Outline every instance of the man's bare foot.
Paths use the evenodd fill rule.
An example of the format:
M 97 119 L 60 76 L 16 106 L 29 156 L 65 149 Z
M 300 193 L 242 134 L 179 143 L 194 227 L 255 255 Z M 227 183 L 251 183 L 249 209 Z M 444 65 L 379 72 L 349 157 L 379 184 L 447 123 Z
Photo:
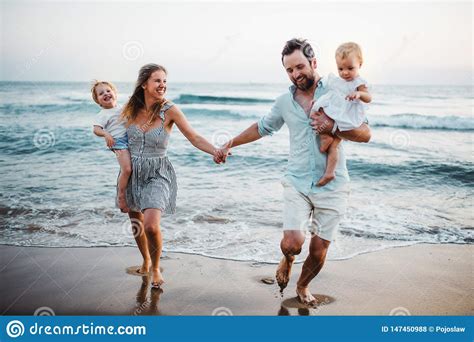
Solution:
M 295 257 L 293 256 L 284 256 L 280 262 L 276 272 L 276 279 L 282 293 L 283 293 L 283 291 L 286 287 L 290 279 L 291 270 Z
M 122 194 L 118 196 L 118 205 L 120 210 L 124 213 L 128 213 L 129 211 L 129 209 L 127 205 L 125 196 L 126 195 Z
M 297 287 L 296 290 L 297 297 L 300 302 L 304 304 L 309 306 L 313 306 L 317 305 L 317 301 L 315 297 L 312 295 L 307 287 Z
M 159 268 L 158 268 L 152 270 L 152 280 L 151 287 L 156 289 L 161 288 L 164 282 L 164 280 L 162 276 Z
M 320 137 L 320 152 L 323 153 L 327 152 L 327 151 L 329 147 L 332 143 L 334 141 L 334 137 L 330 135 L 326 134 L 321 134 Z
M 335 179 L 335 173 L 325 173 L 319 180 L 317 184 L 317 186 L 323 186 L 327 184 L 333 180 Z
M 141 274 L 145 274 L 149 273 L 151 265 L 151 260 L 147 260 L 143 261 L 142 266 L 136 271 Z

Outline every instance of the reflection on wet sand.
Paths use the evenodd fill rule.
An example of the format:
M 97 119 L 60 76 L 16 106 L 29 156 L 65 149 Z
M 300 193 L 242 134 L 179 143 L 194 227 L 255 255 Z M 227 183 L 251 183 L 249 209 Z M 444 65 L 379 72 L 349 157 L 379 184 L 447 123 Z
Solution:
M 313 306 L 309 306 L 304 304 L 299 301 L 297 297 L 288 298 L 283 301 L 277 315 L 282 316 L 287 316 L 291 314 L 289 309 L 297 309 L 296 312 L 301 316 L 307 316 L 315 313 L 322 309 L 322 307 L 331 303 L 335 301 L 335 298 L 330 296 L 319 294 L 313 294 L 317 301 L 317 304 Z
M 142 276 L 142 282 L 140 286 L 136 295 L 136 306 L 131 314 L 136 315 L 161 315 L 161 313 L 158 306 L 160 297 L 163 292 L 163 288 L 155 289 L 154 288 L 149 290 L 150 286 L 150 276 Z

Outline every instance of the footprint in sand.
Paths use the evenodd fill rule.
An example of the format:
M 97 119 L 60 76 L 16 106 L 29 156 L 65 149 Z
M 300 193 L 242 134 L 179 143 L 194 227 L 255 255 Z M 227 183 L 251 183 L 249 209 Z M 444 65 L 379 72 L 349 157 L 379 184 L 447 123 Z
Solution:
M 275 280 L 274 277 L 264 277 L 260 279 L 261 282 L 268 285 L 272 285 L 275 284 Z
M 311 308 L 315 309 L 316 308 L 320 308 L 331 303 L 335 301 L 335 298 L 333 297 L 320 294 L 313 294 L 317 301 L 317 304 L 313 306 L 309 306 L 300 302 L 297 297 L 295 297 L 289 298 L 283 301 L 281 305 L 286 308 L 290 308 L 303 309 Z
M 140 276 L 150 275 L 150 272 L 146 273 L 142 273 L 138 272 L 141 266 L 131 266 L 126 268 L 126 273 L 131 275 Z M 163 268 L 161 266 L 160 268 L 160 272 L 163 272 Z

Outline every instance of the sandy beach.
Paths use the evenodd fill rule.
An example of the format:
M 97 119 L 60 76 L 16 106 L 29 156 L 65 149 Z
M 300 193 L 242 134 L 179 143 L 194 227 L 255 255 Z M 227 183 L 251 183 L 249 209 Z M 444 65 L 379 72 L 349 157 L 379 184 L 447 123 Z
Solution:
M 322 303 L 316 308 L 305 308 L 296 301 L 294 291 L 296 280 L 301 268 L 300 264 L 295 266 L 291 282 L 281 298 L 277 284 L 264 284 L 262 278 L 273 278 L 276 265 L 231 261 L 177 253 L 165 253 L 162 262 L 163 274 L 166 281 L 163 291 L 150 289 L 147 277 L 130 274 L 133 266 L 139 264 L 139 254 L 135 248 L 45 248 L 0 246 L 1 264 L 0 273 L 1 315 L 31 315 L 51 312 L 57 315 L 337 315 L 379 315 L 400 314 L 423 315 L 473 315 L 474 304 L 472 296 L 473 272 L 473 245 L 432 245 L 424 244 L 407 247 L 394 248 L 357 256 L 349 260 L 327 261 L 325 267 L 311 285 L 311 290 Z

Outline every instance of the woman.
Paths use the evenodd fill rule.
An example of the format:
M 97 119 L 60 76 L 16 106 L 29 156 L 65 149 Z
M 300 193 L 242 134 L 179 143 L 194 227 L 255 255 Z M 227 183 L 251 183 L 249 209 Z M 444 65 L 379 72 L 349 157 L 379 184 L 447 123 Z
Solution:
M 138 78 L 133 94 L 124 108 L 122 115 L 126 121 L 128 139 L 132 162 L 132 175 L 127 187 L 126 200 L 133 229 L 137 232 L 134 236 L 139 249 L 143 258 L 143 264 L 138 272 L 145 274 L 152 270 L 152 288 L 160 288 L 164 281 L 160 271 L 159 263 L 162 250 L 162 237 L 160 229 L 160 222 L 162 213 L 175 213 L 177 186 L 175 172 L 166 154 L 170 134 L 174 123 L 178 127 L 185 137 L 197 148 L 214 156 L 214 160 L 220 160 L 220 154 L 211 143 L 201 136 L 192 128 L 182 111 L 172 102 L 165 100 L 167 72 L 165 68 L 156 64 L 147 64 L 140 69 Z

